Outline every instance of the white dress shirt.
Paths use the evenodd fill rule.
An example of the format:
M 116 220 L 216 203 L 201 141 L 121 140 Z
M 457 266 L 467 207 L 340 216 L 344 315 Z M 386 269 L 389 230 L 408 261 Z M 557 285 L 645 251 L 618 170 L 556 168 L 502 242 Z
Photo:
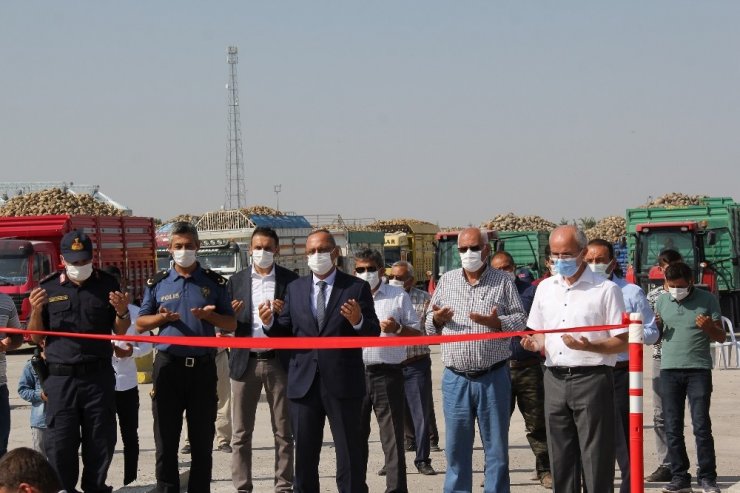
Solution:
M 589 326 L 622 324 L 622 315 L 625 310 L 622 292 L 616 284 L 597 275 L 586 268 L 575 284 L 569 285 L 561 275 L 552 276 L 542 281 L 537 288 L 527 325 L 532 330 L 545 330 Z M 563 342 L 561 333 L 545 335 L 546 366 L 590 366 L 603 365 L 614 366 L 617 359 L 616 354 L 606 354 L 570 349 Z M 574 333 L 569 334 L 576 339 L 584 337 L 593 342 L 603 340 L 627 332 L 627 328 L 606 331 Z
M 273 301 L 275 292 L 276 284 L 275 267 L 273 263 L 270 273 L 263 275 L 257 272 L 253 266 L 251 269 L 251 280 L 252 284 L 251 288 L 252 318 L 252 337 L 257 338 L 266 337 L 261 320 L 259 316 L 259 305 L 268 300 Z M 251 348 L 250 352 L 263 352 L 271 350 L 266 348 Z
M 116 378 L 115 391 L 122 391 L 129 390 L 137 386 L 137 371 L 135 359 L 151 352 L 152 348 L 152 343 L 115 341 L 113 343 L 118 347 L 122 349 L 128 349 L 129 343 L 134 351 L 130 357 L 123 358 L 119 358 L 114 354 L 112 358 L 112 363 Z M 139 312 L 139 307 L 130 304 L 128 308 L 130 316 L 130 325 L 125 335 L 147 335 L 150 333 L 139 334 L 136 329 L 136 324 L 135 322 Z
M 314 318 L 318 315 L 316 310 L 319 290 L 318 282 L 323 281 L 314 274 L 312 274 L 312 289 L 311 294 L 312 300 L 311 307 Z M 327 284 L 324 289 L 325 309 L 328 304 L 336 277 L 337 270 L 335 267 L 331 274 L 322 280 Z M 357 325 L 353 325 L 353 329 L 357 330 L 361 329 L 364 318 L 362 316 Z
M 420 329 L 420 320 L 408 294 L 403 288 L 388 285 L 381 282 L 379 287 L 373 295 L 374 299 L 374 307 L 378 318 L 381 322 L 391 317 L 402 326 L 410 327 L 416 330 Z M 392 346 L 390 347 L 375 347 L 363 348 L 363 360 L 365 365 L 382 364 L 401 364 L 406 358 L 407 346 Z M 398 337 L 398 335 L 381 331 L 380 337 Z

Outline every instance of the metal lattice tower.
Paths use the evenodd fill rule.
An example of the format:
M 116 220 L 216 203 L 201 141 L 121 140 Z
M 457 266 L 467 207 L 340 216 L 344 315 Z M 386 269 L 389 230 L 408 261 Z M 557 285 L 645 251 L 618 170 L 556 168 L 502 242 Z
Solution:
M 226 174 L 225 205 L 226 209 L 233 209 L 246 207 L 246 187 L 242 145 L 239 102 L 237 76 L 238 48 L 230 45 L 227 50 L 227 62 L 229 66 L 229 81 L 226 86 L 228 98 L 227 143 Z

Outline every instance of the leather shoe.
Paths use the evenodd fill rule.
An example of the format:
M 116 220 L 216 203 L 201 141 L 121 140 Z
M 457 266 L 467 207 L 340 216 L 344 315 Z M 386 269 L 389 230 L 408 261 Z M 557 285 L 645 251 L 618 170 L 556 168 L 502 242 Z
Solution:
M 232 447 L 228 444 L 223 444 L 219 446 L 218 446 L 216 450 L 222 452 L 228 453 L 232 453 Z
M 438 444 L 430 444 L 430 452 L 442 452 L 443 450 L 444 449 L 440 448 Z
M 378 475 L 381 476 L 386 476 L 386 469 L 384 465 L 378 472 Z
M 421 463 L 416 466 L 419 473 L 423 475 L 434 475 L 438 474 L 436 472 L 429 463 L 424 462 L 422 463 Z
M 405 450 L 408 451 L 416 451 L 416 447 L 415 443 L 409 443 L 405 446 Z
M 661 465 L 651 474 L 644 479 L 648 482 L 668 482 L 672 480 L 672 474 L 669 468 L 665 466 Z

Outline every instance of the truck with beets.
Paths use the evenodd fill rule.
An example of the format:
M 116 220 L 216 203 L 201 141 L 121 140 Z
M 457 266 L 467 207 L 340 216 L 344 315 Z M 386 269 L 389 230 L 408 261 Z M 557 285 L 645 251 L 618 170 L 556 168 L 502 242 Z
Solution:
M 0 292 L 7 294 L 13 299 L 23 324 L 27 321 L 30 311 L 29 294 L 43 278 L 62 268 L 60 256 L 60 241 L 65 233 L 75 230 L 82 231 L 91 238 L 93 245 L 93 265 L 99 268 L 110 265 L 118 267 L 127 285 L 122 287 L 131 294 L 133 300 L 142 300 L 146 280 L 156 272 L 155 245 L 155 229 L 153 218 L 121 216 L 42 215 L 32 216 L 0 217 Z
M 627 239 L 631 264 L 628 270 L 628 280 L 640 285 L 646 291 L 664 282 L 663 275 L 657 264 L 657 257 L 663 250 L 673 249 L 679 252 L 695 274 L 694 284 L 718 295 L 723 314 L 737 325 L 740 321 L 740 265 L 738 259 L 740 251 L 740 204 L 727 197 L 708 197 L 699 205 L 668 207 L 633 208 L 626 211 Z

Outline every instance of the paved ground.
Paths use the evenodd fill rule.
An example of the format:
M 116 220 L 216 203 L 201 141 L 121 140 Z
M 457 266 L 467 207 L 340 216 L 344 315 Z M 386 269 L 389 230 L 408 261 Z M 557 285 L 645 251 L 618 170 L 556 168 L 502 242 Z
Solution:
M 712 415 L 718 460 L 719 483 L 724 491 L 740 491 L 740 415 L 738 411 L 740 388 L 740 370 L 714 370 L 714 393 Z M 141 385 L 140 389 L 141 405 L 140 439 L 141 443 L 140 471 L 138 481 L 127 487 L 122 487 L 123 465 L 120 436 L 109 477 L 115 491 L 134 493 L 150 491 L 154 483 L 154 445 L 152 437 L 151 401 L 147 398 L 151 385 Z M 510 461 L 512 492 L 545 492 L 543 488 L 530 479 L 534 465 L 534 459 L 525 437 L 522 416 L 516 411 L 512 419 L 510 435 Z M 273 446 L 267 405 L 262 401 L 259 406 L 254 441 L 254 472 L 256 492 L 271 492 L 273 482 Z M 30 442 L 29 417 L 29 405 L 18 397 L 15 386 L 28 354 L 8 355 L 8 369 L 12 414 L 12 428 L 9 447 L 28 446 Z M 407 462 L 412 464 L 408 474 L 409 490 L 416 492 L 442 492 L 443 475 L 421 476 L 413 468 L 413 454 L 407 453 Z M 233 492 L 230 478 L 230 455 L 214 451 L 213 492 Z M 382 465 L 382 453 L 376 432 L 371 435 L 368 483 L 371 492 L 384 492 L 384 479 L 375 474 Z M 321 466 L 322 491 L 336 491 L 334 480 L 335 469 L 331 436 L 327 426 L 325 434 L 326 445 L 322 453 Z M 649 390 L 645 400 L 645 472 L 650 473 L 656 466 L 652 428 L 652 404 Z M 474 455 L 474 491 L 482 491 L 483 452 L 478 441 Z M 438 354 L 433 354 L 434 387 L 439 395 L 439 381 L 442 366 Z M 432 453 L 435 470 L 443 473 L 445 468 L 445 453 Z M 444 430 L 440 398 L 435 401 L 442 439 L 440 445 L 444 446 Z M 690 459 L 695 464 L 694 447 L 690 428 L 686 428 Z M 189 456 L 182 456 L 181 460 L 182 472 L 187 472 Z M 660 485 L 648 484 L 645 491 L 660 491 Z M 647 371 L 645 388 L 649 389 L 649 370 Z

